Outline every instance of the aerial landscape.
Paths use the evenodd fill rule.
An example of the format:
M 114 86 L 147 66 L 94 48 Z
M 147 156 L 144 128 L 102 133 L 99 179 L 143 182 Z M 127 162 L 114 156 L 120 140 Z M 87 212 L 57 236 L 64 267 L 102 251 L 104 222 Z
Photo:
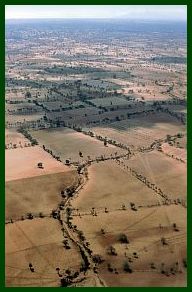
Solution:
M 66 18 L 59 16 L 42 18 L 37 16 L 23 18 L 18 13 L 18 18 L 10 17 L 6 19 L 5 26 L 6 67 L 5 78 L 5 282 L 6 287 L 187 287 L 187 100 L 187 42 L 186 19 L 170 19 L 140 18 L 131 19 L 127 16 L 112 18 L 97 18 L 96 9 L 94 15 Z

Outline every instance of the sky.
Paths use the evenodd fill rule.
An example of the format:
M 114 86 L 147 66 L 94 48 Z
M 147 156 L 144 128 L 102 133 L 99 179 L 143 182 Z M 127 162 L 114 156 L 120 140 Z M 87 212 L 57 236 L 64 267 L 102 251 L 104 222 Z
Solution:
M 61 18 L 65 19 L 76 18 L 115 18 L 130 19 L 153 20 L 166 20 L 187 21 L 187 5 L 5 5 L 5 19 L 21 19 L 44 18 Z

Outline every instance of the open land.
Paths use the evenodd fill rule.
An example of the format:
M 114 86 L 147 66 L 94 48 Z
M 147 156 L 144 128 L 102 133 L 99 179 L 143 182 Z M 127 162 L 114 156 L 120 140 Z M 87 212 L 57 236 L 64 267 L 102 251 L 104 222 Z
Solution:
M 113 155 L 116 151 L 118 155 L 126 152 L 121 149 L 116 149 L 116 147 L 112 145 L 104 146 L 103 142 L 94 139 L 89 136 L 75 131 L 71 129 L 63 128 L 65 129 L 53 129 L 43 130 L 31 132 L 31 135 L 36 139 L 43 145 L 48 148 L 53 150 L 56 153 L 64 160 L 69 159 L 72 161 L 79 161 L 79 163 L 87 159 L 87 155 L 92 159 L 101 155 L 108 157 L 108 156 Z M 79 156 L 79 151 L 82 152 L 82 157 Z
M 6 178 L 6 181 L 8 181 L 30 177 L 43 175 L 53 173 L 68 171 L 70 169 L 64 165 L 58 161 L 57 161 L 49 154 L 44 151 L 38 146 L 31 147 L 12 149 L 6 152 L 6 170 L 5 174 Z M 44 168 L 38 168 L 38 164 L 39 162 L 43 164 Z
M 58 20 L 30 21 L 8 20 L 6 24 L 6 95 L 5 99 L 6 123 L 5 139 L 6 181 L 5 215 L 6 259 L 6 287 L 186 287 L 187 264 L 186 227 L 187 207 L 187 136 L 186 132 L 187 108 L 186 27 L 186 23 L 158 23 L 119 21 Z
M 56 268 L 60 268 L 60 273 L 64 275 L 65 271 L 61 268 L 66 266 L 73 271 L 78 270 L 81 264 L 81 258 L 77 249 L 74 244 L 70 241 L 70 249 L 63 249 L 63 236 L 60 225 L 56 220 L 49 218 L 42 218 L 40 219 L 28 220 L 16 222 L 10 225 L 6 225 L 6 278 L 7 286 L 12 287 L 19 287 L 17 286 L 26 287 L 49 287 L 50 285 L 54 287 L 59 287 L 60 283 L 60 278 L 57 272 Z M 32 262 L 35 272 L 31 273 L 27 263 Z

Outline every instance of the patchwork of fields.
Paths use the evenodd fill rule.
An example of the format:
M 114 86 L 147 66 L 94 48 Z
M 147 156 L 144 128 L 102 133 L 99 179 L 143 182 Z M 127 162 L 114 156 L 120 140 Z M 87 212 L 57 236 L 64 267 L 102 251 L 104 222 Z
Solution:
M 29 21 L 6 21 L 6 27 L 5 142 L 5 286 L 11 287 L 186 287 L 187 283 L 187 132 L 186 125 L 187 121 L 186 30 L 184 23 L 131 22 L 117 20 L 59 20 Z

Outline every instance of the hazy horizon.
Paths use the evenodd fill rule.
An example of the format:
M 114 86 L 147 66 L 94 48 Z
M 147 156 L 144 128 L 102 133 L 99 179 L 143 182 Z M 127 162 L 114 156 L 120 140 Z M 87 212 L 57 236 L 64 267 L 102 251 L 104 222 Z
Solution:
M 5 20 L 18 20 L 37 19 L 41 20 L 50 19 L 60 19 L 64 20 L 75 19 L 88 19 L 109 20 L 111 19 L 137 21 L 139 20 L 144 21 L 187 21 L 187 5 L 5 5 Z

